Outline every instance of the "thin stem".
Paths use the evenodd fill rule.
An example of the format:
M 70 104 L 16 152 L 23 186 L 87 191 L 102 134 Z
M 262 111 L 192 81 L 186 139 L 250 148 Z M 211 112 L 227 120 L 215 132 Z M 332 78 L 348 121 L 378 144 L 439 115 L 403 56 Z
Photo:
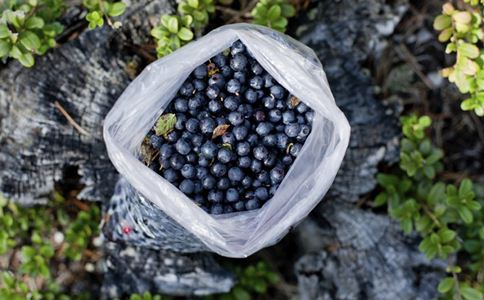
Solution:
M 456 289 L 456 293 L 455 295 L 457 300 L 462 300 L 460 289 L 459 282 L 458 277 L 457 279 L 457 274 L 454 272 L 452 272 L 452 275 L 455 282 Z

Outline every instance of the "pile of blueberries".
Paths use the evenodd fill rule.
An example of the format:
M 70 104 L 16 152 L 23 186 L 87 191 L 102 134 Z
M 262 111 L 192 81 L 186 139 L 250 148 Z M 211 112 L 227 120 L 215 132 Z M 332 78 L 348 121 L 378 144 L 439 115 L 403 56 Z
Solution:
M 149 167 L 158 173 L 210 214 L 219 214 L 258 209 L 273 196 L 302 147 L 311 130 L 314 111 L 298 99 L 291 95 L 268 74 L 252 56 L 241 41 L 235 41 L 231 47 L 196 68 L 182 85 L 177 94 L 163 113 L 175 113 L 176 119 L 173 130 L 166 134 L 158 136 L 153 129 L 149 132 L 146 139 L 154 150 L 159 151 L 156 159 L 149 163 Z

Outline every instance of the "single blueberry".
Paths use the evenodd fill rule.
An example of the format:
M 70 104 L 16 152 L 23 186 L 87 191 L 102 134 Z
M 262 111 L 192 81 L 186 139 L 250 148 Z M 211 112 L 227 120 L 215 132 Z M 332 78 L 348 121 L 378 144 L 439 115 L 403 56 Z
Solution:
M 287 166 L 291 165 L 293 161 L 292 157 L 289 155 L 285 155 L 282 159 L 282 163 Z
M 312 110 L 309 111 L 305 113 L 305 117 L 309 124 L 312 124 L 314 118 L 315 112 Z
M 223 107 L 221 102 L 217 100 L 211 100 L 210 102 L 209 100 L 208 107 L 209 111 L 213 113 L 218 113 Z
M 243 201 L 239 201 L 234 204 L 234 209 L 237 211 L 241 211 L 245 210 L 245 203 Z
M 196 78 L 201 79 L 202 79 L 207 76 L 207 66 L 205 64 L 198 66 L 193 72 L 193 74 Z
M 217 203 L 217 204 L 212 205 L 210 209 L 210 214 L 215 215 L 219 215 L 224 213 L 224 209 L 222 205 Z
M 245 188 L 247 188 L 251 186 L 253 182 L 252 178 L 248 176 L 245 176 L 241 182 L 242 186 Z
M 232 112 L 228 115 L 228 119 L 231 124 L 235 126 L 239 125 L 243 123 L 244 119 L 243 115 L 239 112 Z
M 187 120 L 187 116 L 186 118 L 185 114 L 179 113 L 177 114 L 176 115 L 176 122 L 175 127 L 177 130 L 181 130 L 185 129 L 185 124 Z
M 249 104 L 241 104 L 237 109 L 238 112 L 242 113 L 245 117 L 249 117 L 252 113 L 253 109 L 251 105 Z
M 261 136 L 265 136 L 269 134 L 272 130 L 274 126 L 270 123 L 266 122 L 262 122 L 257 125 L 256 130 L 257 134 Z
M 228 176 L 230 180 L 236 182 L 240 182 L 244 177 L 245 176 L 243 172 L 240 168 L 236 167 L 233 167 L 228 170 Z
M 217 146 L 213 143 L 209 141 L 208 141 L 204 143 L 201 148 L 201 155 L 209 159 L 213 159 L 215 157 L 217 149 Z
M 278 133 L 276 136 L 277 140 L 277 144 L 276 144 L 279 149 L 286 149 L 287 146 L 289 142 L 289 138 L 284 134 L 282 133 Z
M 235 71 L 241 71 L 245 69 L 247 65 L 248 61 L 246 57 L 242 54 L 238 53 L 237 55 L 236 53 L 230 61 L 230 67 Z
M 227 57 L 222 53 L 220 53 L 211 59 L 219 68 L 225 66 L 227 63 Z
M 236 140 L 240 141 L 246 138 L 248 134 L 248 130 L 247 127 L 240 125 L 233 128 L 233 134 Z
M 245 51 L 246 49 L 242 42 L 240 40 L 236 40 L 232 45 L 230 49 L 230 52 L 233 56 L 239 53 L 241 53 Z
M 181 191 L 185 194 L 190 194 L 194 192 L 195 187 L 193 181 L 192 181 L 188 179 L 184 179 L 180 184 L 179 187 L 180 191 Z
M 255 191 L 255 196 L 259 199 L 263 201 L 267 200 L 269 196 L 267 188 L 263 187 L 258 187 Z
M 259 208 L 260 207 L 258 201 L 255 199 L 252 199 L 248 200 L 245 204 L 246 211 L 247 210 L 254 210 Z
M 227 202 L 237 202 L 239 199 L 239 195 L 238 191 L 234 188 L 229 188 L 226 192 L 226 198 Z
M 210 117 L 210 113 L 207 111 L 205 110 L 203 110 L 199 112 L 198 111 L 197 118 L 199 121 L 204 119 Z
M 266 184 L 264 183 L 269 183 L 270 179 L 269 173 L 266 170 L 262 170 L 256 175 L 256 179 L 260 181 L 261 183 Z
M 207 86 L 207 85 L 204 80 L 199 79 L 195 79 L 194 81 L 193 79 L 193 85 L 196 91 L 200 91 L 199 92 L 204 90 Z
M 185 178 L 190 179 L 195 177 L 196 173 L 195 167 L 193 165 L 189 164 L 186 164 L 182 167 L 181 172 L 182 176 Z
M 207 199 L 211 202 L 215 202 L 217 203 L 222 201 L 224 197 L 224 193 L 221 191 L 216 190 L 212 190 L 210 191 L 209 191 Z
M 263 161 L 264 166 L 268 167 L 272 167 L 276 164 L 277 160 L 277 157 L 275 153 L 269 153 Z
M 182 98 L 176 98 L 174 101 L 174 109 L 178 112 L 187 112 L 188 110 L 188 102 L 186 99 Z
M 217 183 L 217 188 L 220 190 L 225 190 L 229 188 L 230 186 L 230 180 L 226 177 L 222 177 Z
M 263 85 L 263 81 L 262 77 L 258 76 L 254 76 L 254 77 L 250 79 L 249 84 L 251 87 L 258 90 L 261 89 Z
M 163 141 L 162 137 L 160 137 L 156 135 L 151 135 L 150 139 L 150 143 L 153 148 L 158 149 L 161 147 L 162 147 Z
M 218 86 L 214 85 L 210 86 L 208 86 L 206 90 L 206 94 L 209 99 L 213 99 L 217 98 L 220 93 L 220 90 Z
M 226 78 L 228 78 L 232 77 L 233 73 L 232 69 L 227 65 L 223 65 L 225 66 L 220 67 L 220 71 L 222 75 Z
M 282 116 L 282 114 L 280 110 L 276 109 L 271 109 L 269 112 L 268 117 L 269 115 L 269 121 L 275 123 L 279 122 L 281 120 Z
M 280 166 L 275 166 L 270 172 L 270 179 L 272 184 L 276 184 L 280 183 L 283 179 L 285 174 L 284 171 L 284 169 Z
M 222 143 L 226 144 L 230 144 L 231 145 L 235 143 L 235 139 L 234 134 L 230 132 L 227 132 L 222 135 Z
M 278 185 L 274 185 L 270 187 L 269 192 L 269 197 L 270 197 L 274 196 L 275 192 L 276 194 L 277 188 L 280 186 Z
M 176 131 L 172 131 L 168 133 L 165 138 L 166 140 L 167 141 L 173 143 L 177 141 L 179 137 L 179 133 Z
M 306 120 L 304 116 L 302 115 L 297 115 L 296 119 L 297 123 L 302 125 L 306 124 Z
M 212 190 L 215 186 L 217 182 L 216 180 L 213 176 L 209 175 L 206 176 L 206 177 L 202 179 L 202 187 L 207 190 Z
M 199 127 L 199 120 L 198 120 L 194 118 L 191 118 L 186 121 L 185 126 L 186 130 L 192 133 L 196 133 L 198 131 Z
M 211 172 L 214 176 L 219 177 L 220 177 L 226 174 L 227 170 L 227 168 L 224 164 L 217 162 L 211 166 Z
M 275 146 L 277 142 L 277 138 L 276 135 L 272 134 L 266 136 L 264 136 L 262 140 L 263 144 L 266 146 Z
M 271 95 L 272 95 L 277 99 L 282 99 L 284 96 L 284 88 L 279 85 L 275 85 L 271 87 L 270 86 L 270 91 Z
M 202 156 L 200 157 L 199 157 L 198 161 L 198 165 L 202 167 L 207 167 L 209 166 L 211 162 L 209 158 Z
M 185 164 L 186 160 L 182 155 L 178 154 L 173 154 L 175 155 L 172 155 L 169 162 L 171 167 L 172 168 L 176 170 L 180 170 L 183 166 Z
M 225 125 L 227 123 L 227 119 L 224 117 L 217 117 L 216 120 L 217 127 L 219 125 Z
M 195 111 L 201 107 L 202 105 L 203 104 L 201 99 L 199 98 L 201 97 L 193 97 L 189 99 L 188 104 L 188 109 L 192 111 Z
M 255 134 L 250 134 L 247 138 L 247 142 L 252 146 L 254 146 L 258 144 L 259 143 L 258 136 Z
M 179 90 L 179 94 L 183 96 L 190 96 L 194 91 L 195 90 L 193 84 L 189 82 L 185 82 L 181 87 Z
M 243 156 L 238 158 L 238 166 L 242 168 L 249 168 L 251 166 L 252 160 L 247 156 Z
M 289 152 L 293 157 L 297 157 L 297 156 L 299 153 L 302 147 L 302 144 L 296 143 L 298 144 L 294 144 L 290 149 Z
M 169 168 L 163 170 L 163 177 L 168 181 L 172 183 L 176 182 L 178 179 L 178 172 L 173 169 Z
M 212 135 L 214 130 L 216 126 L 216 122 L 211 118 L 207 117 L 209 118 L 205 118 L 200 121 L 200 129 L 202 133 Z
M 254 90 L 250 88 L 245 91 L 244 95 L 247 102 L 252 104 L 256 102 L 258 97 L 257 92 Z
M 222 163 L 227 163 L 231 161 L 233 156 L 233 154 L 229 149 L 225 148 L 222 148 L 218 150 L 217 157 L 218 161 L 219 161 Z
M 256 146 L 253 150 L 254 159 L 255 157 L 257 160 L 261 160 L 265 159 L 268 154 L 268 151 L 266 147 L 262 146 Z
M 256 188 L 262 186 L 262 182 L 259 180 L 254 180 L 252 183 L 252 187 Z
M 187 155 L 186 154 L 186 158 L 187 162 L 192 163 L 194 163 L 198 161 L 198 158 L 196 154 L 192 152 Z
M 297 140 L 301 142 L 304 142 L 309 134 L 311 130 L 309 126 L 305 125 L 301 125 L 300 128 L 300 130 L 297 136 Z
M 198 134 L 193 134 L 191 140 L 192 145 L 197 146 L 195 147 L 200 147 L 202 144 L 204 139 L 202 135 Z
M 273 109 L 275 106 L 276 100 L 272 97 L 267 96 L 262 99 L 262 100 L 264 107 L 268 109 Z
M 202 192 L 203 188 L 201 182 L 199 181 L 194 181 L 194 191 L 193 193 L 197 194 L 201 192 Z
M 239 104 L 239 100 L 236 97 L 232 96 L 228 96 L 223 102 L 224 107 L 230 111 L 234 111 L 238 108 Z
M 226 88 L 227 92 L 234 94 L 239 93 L 241 88 L 241 86 L 240 82 L 236 79 L 232 79 L 228 81 Z
M 220 88 L 223 88 L 225 84 L 225 80 L 222 74 L 218 73 L 216 73 L 211 76 L 208 82 L 209 86 L 214 86 L 214 85 Z
M 275 105 L 276 109 L 277 109 L 281 110 L 286 108 L 286 106 L 282 100 L 276 100 L 276 107 Z
M 300 125 L 297 123 L 291 123 L 286 125 L 284 130 L 285 134 L 289 137 L 296 137 L 298 134 L 300 130 Z
M 196 177 L 201 180 L 202 180 L 206 177 L 207 177 L 209 173 L 208 174 L 208 169 L 206 167 L 202 167 L 200 166 L 196 168 Z
M 263 77 L 264 81 L 264 86 L 265 88 L 269 88 L 273 86 L 275 84 L 273 78 L 270 74 L 266 73 Z
M 244 84 L 246 81 L 246 76 L 244 72 L 242 71 L 241 71 L 234 72 L 234 76 L 233 74 L 234 79 L 238 81 L 240 84 Z
M 309 107 L 305 104 L 306 103 L 300 102 L 298 106 L 296 108 L 297 111 L 302 114 L 308 111 Z
M 250 144 L 247 142 L 239 142 L 236 147 L 236 151 L 239 156 L 245 156 L 249 154 L 250 152 Z
M 264 71 L 264 70 L 260 64 L 256 62 L 255 62 L 251 64 L 251 70 L 253 74 L 257 75 L 261 75 Z

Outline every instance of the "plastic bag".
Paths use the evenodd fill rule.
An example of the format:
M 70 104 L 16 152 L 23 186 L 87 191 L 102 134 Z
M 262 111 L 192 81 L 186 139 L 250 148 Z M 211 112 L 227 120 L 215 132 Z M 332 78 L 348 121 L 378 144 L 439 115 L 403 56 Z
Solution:
M 227 257 L 246 257 L 263 248 L 274 244 L 284 236 L 290 228 L 303 219 L 320 202 L 332 183 L 341 163 L 349 142 L 350 128 L 346 118 L 336 105 L 320 62 L 310 48 L 283 34 L 260 26 L 245 24 L 236 24 L 221 27 L 169 55 L 150 64 L 125 90 L 106 117 L 104 125 L 104 137 L 110 159 L 116 168 L 134 188 L 187 230 L 192 233 L 214 252 Z M 200 208 L 174 186 L 138 160 L 140 147 L 143 139 L 193 69 L 228 47 L 239 38 L 258 62 L 282 85 L 291 93 L 311 107 L 315 112 L 312 130 L 301 151 L 274 195 L 262 208 L 252 211 L 211 216 Z

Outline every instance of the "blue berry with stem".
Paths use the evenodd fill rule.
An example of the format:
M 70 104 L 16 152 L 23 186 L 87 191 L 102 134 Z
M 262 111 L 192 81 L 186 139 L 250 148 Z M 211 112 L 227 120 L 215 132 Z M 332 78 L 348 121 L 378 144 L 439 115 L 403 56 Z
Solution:
M 292 145 L 292 147 L 290 147 L 289 152 L 293 157 L 297 157 L 300 152 L 302 148 L 302 144 L 297 143 L 297 144 Z
M 282 99 L 284 96 L 284 88 L 283 88 L 279 85 L 275 85 L 271 87 L 270 86 L 270 91 L 271 95 L 272 95 L 277 99 Z
M 227 84 L 226 88 L 227 92 L 234 94 L 236 94 L 240 92 L 241 87 L 241 83 L 236 79 L 230 79 Z
M 236 53 L 230 61 L 230 67 L 235 71 L 241 71 L 245 69 L 247 65 L 248 61 L 246 57 L 242 54 L 238 53 L 237 55 Z
M 215 85 L 210 85 L 212 86 L 208 86 L 206 90 L 206 96 L 210 99 L 215 99 L 219 96 L 220 92 L 220 88 L 219 87 Z

